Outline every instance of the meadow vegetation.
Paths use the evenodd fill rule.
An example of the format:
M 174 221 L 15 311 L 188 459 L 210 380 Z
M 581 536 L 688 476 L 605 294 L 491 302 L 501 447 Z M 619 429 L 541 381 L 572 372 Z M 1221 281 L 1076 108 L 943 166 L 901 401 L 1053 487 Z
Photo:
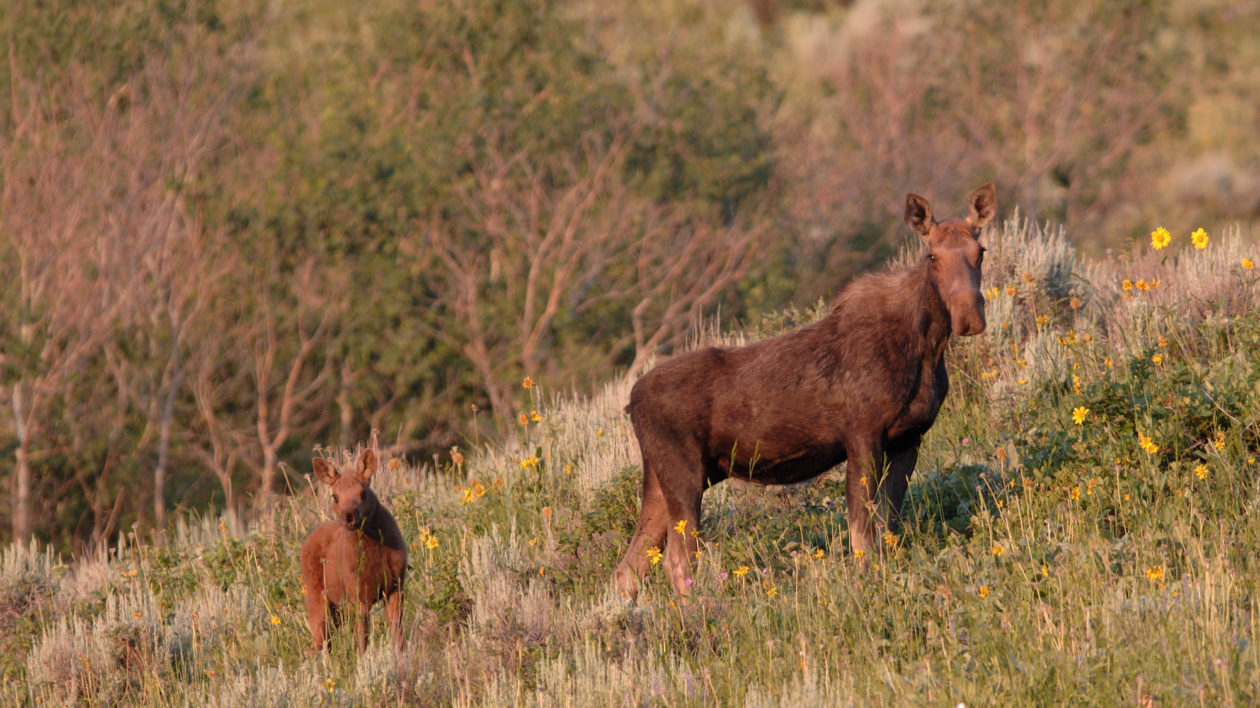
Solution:
M 130 531 L 167 533 L 189 512 L 266 523 L 287 495 L 298 493 L 315 444 L 347 448 L 376 429 L 388 454 L 419 464 L 451 465 L 450 447 L 513 437 L 521 379 L 530 375 L 554 392 L 585 391 L 685 346 L 696 322 L 713 313 L 751 327 L 830 294 L 854 274 L 894 255 L 906 236 L 900 213 L 906 191 L 943 201 L 992 179 L 1004 209 L 1063 226 L 1081 252 L 1096 257 L 1164 224 L 1178 235 L 1204 225 L 1212 234 L 1260 215 L 1260 144 L 1255 137 L 1260 76 L 1256 4 L 1226 0 L 1007 2 L 756 0 L 373 1 L 159 0 L 0 2 L 0 350 L 0 469 L 9 502 L 0 506 L 0 541 L 37 539 L 68 555 L 127 545 Z M 1062 318 L 1060 295 L 1081 290 L 1080 317 L 1107 328 L 1114 282 L 1085 293 L 1075 269 L 1032 272 L 1049 287 L 1035 314 Z M 1051 353 L 1057 343 L 1023 320 L 1015 333 Z M 1146 336 L 1152 317 L 1125 309 L 1130 336 Z
M 906 505 L 906 528 L 864 564 L 848 552 L 840 478 L 771 490 L 727 481 L 705 495 L 693 602 L 680 608 L 659 564 L 653 567 L 637 604 L 618 598 L 609 579 L 636 519 L 639 459 L 623 408 L 629 383 L 615 380 L 588 396 L 555 392 L 546 379 L 524 378 L 510 394 L 515 424 L 504 439 L 460 446 L 449 461 L 419 465 L 389 456 L 372 485 L 399 522 L 411 548 L 404 618 L 406 649 L 395 655 L 378 608 L 369 651 L 358 657 L 348 626 L 334 635 L 331 652 L 310 658 L 296 552 L 307 530 L 326 514 L 326 494 L 311 480 L 258 520 L 181 515 L 165 539 L 129 532 L 112 552 L 70 564 L 38 543 L 9 545 L 0 559 L 0 698 L 11 704 L 254 705 L 528 705 L 1167 704 L 1246 705 L 1260 700 L 1258 462 L 1260 455 L 1260 291 L 1255 234 L 1231 230 L 1198 238 L 1176 230 L 1158 251 L 1146 237 L 1122 255 L 1100 260 L 1077 255 L 1064 231 L 1014 216 L 988 231 L 985 281 L 990 331 L 952 344 L 952 392 L 926 440 Z M 807 311 L 787 310 L 745 330 L 705 337 L 729 343 L 762 337 L 822 315 L 823 303 Z M 347 461 L 356 451 L 337 447 L 316 452 Z

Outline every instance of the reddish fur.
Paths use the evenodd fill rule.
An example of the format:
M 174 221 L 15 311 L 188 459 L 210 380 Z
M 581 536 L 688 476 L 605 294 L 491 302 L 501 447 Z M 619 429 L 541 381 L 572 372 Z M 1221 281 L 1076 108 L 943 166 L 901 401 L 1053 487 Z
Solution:
M 396 648 L 402 649 L 401 617 L 403 585 L 407 558 L 405 543 L 395 519 L 381 504 L 368 484 L 377 467 L 376 457 L 370 449 L 360 455 L 354 474 L 339 474 L 328 461 L 313 459 L 315 477 L 332 488 L 334 521 L 326 522 L 313 529 L 303 544 L 300 554 L 304 589 L 312 643 L 307 653 L 318 653 L 327 645 L 331 629 L 339 623 L 342 611 L 349 605 L 355 609 L 356 631 L 360 652 L 367 649 L 370 608 L 377 600 L 385 599 L 387 616 Z
M 829 316 L 809 326 L 746 347 L 705 349 L 677 355 L 646 374 L 633 387 L 628 408 L 643 458 L 643 499 L 636 532 L 615 574 L 618 587 L 627 598 L 636 596 L 639 579 L 648 568 L 647 548 L 664 546 L 666 570 L 677 593 L 686 596 L 698 540 L 692 535 L 672 532 L 677 521 L 686 521 L 686 529 L 697 529 L 704 488 L 732 475 L 761 484 L 784 484 L 809 479 L 848 459 L 846 490 L 851 546 L 856 550 L 874 550 L 877 525 L 895 527 L 922 436 L 932 425 L 949 388 L 944 357 L 949 336 L 977 334 L 985 329 L 983 298 L 979 291 L 982 250 L 977 237 L 996 212 L 996 200 L 991 183 L 973 192 L 967 218 L 935 223 L 927 200 L 907 194 L 906 224 L 924 237 L 928 251 L 919 263 L 904 270 L 863 276 L 841 292 Z

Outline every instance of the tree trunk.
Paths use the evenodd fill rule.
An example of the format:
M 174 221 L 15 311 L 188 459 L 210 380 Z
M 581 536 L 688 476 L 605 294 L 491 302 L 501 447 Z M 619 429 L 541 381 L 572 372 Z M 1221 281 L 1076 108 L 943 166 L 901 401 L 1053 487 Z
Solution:
M 14 386 L 12 392 L 12 407 L 18 444 L 15 451 L 15 487 L 12 506 L 12 527 L 14 540 L 20 544 L 26 543 L 31 535 L 30 499 L 31 487 L 31 473 L 29 461 L 29 436 L 25 418 L 24 404 L 22 395 L 24 382 L 20 380 Z

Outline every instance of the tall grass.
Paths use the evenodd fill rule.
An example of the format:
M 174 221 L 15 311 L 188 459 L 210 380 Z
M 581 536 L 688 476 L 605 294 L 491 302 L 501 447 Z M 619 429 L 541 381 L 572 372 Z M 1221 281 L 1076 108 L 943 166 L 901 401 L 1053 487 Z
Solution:
M 727 482 L 705 495 L 694 601 L 680 608 L 659 568 L 653 568 L 638 603 L 628 604 L 611 591 L 609 576 L 632 531 L 638 503 L 638 454 L 623 408 L 629 384 L 612 383 L 589 397 L 548 394 L 545 381 L 516 393 L 522 419 L 511 441 L 486 445 L 474 437 L 435 466 L 387 460 L 374 486 L 412 544 L 401 655 L 389 650 L 382 612 L 374 612 L 371 648 L 359 657 L 342 629 L 328 654 L 309 657 L 296 553 L 306 530 L 325 514 L 326 493 L 311 485 L 258 521 L 184 518 L 163 542 L 128 537 L 110 553 L 68 564 L 35 545 L 8 547 L 0 557 L 0 696 L 10 704 L 295 705 L 922 704 L 1245 704 L 1260 701 L 1259 571 L 1253 549 L 1260 547 L 1260 396 L 1260 289 L 1242 258 L 1260 259 L 1255 240 L 1234 229 L 1198 251 L 1182 239 L 1158 254 L 1139 243 L 1131 255 L 1082 263 L 1062 232 L 1015 217 L 988 235 L 988 333 L 953 344 L 952 392 L 925 445 L 906 505 L 905 533 L 887 537 L 881 561 L 862 566 L 847 552 L 842 483 L 829 474 L 808 485 L 767 489 Z M 819 316 L 821 309 L 785 314 L 725 339 L 744 342 Z

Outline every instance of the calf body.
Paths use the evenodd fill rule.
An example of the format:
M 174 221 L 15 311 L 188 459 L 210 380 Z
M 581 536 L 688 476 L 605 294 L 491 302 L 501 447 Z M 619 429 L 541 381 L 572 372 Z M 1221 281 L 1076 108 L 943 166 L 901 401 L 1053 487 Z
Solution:
M 698 528 L 702 494 L 706 487 L 732 476 L 762 484 L 784 484 L 810 479 L 847 459 L 846 491 L 850 541 L 854 550 L 873 550 L 877 526 L 895 527 L 922 437 L 934 421 L 949 388 L 944 356 L 949 336 L 978 334 L 986 328 L 979 280 L 983 250 L 977 237 L 996 212 L 996 198 L 990 183 L 972 193 L 968 218 L 937 223 L 926 200 L 908 194 L 906 222 L 927 241 L 924 259 L 906 270 L 863 276 L 841 292 L 830 314 L 815 324 L 745 347 L 696 350 L 667 360 L 643 376 L 632 389 L 628 410 L 643 458 L 642 505 L 636 531 L 615 575 L 621 593 L 632 598 L 649 563 L 646 550 L 664 545 L 666 570 L 677 593 L 688 594 L 691 561 L 698 547 L 695 535 L 670 532 L 680 520 L 690 529 Z
M 312 639 L 308 653 L 320 652 L 327 644 L 331 628 L 336 625 L 347 610 L 355 612 L 355 628 L 360 652 L 367 648 L 370 609 L 377 600 L 385 599 L 387 617 L 396 647 L 402 648 L 401 620 L 403 584 L 407 558 L 405 543 L 395 519 L 381 504 L 368 484 L 377 467 L 376 457 L 370 449 L 360 455 L 354 473 L 341 474 L 325 459 L 312 460 L 317 479 L 331 487 L 333 510 L 336 520 L 321 524 L 312 530 L 303 544 L 300 555 L 306 606 Z

